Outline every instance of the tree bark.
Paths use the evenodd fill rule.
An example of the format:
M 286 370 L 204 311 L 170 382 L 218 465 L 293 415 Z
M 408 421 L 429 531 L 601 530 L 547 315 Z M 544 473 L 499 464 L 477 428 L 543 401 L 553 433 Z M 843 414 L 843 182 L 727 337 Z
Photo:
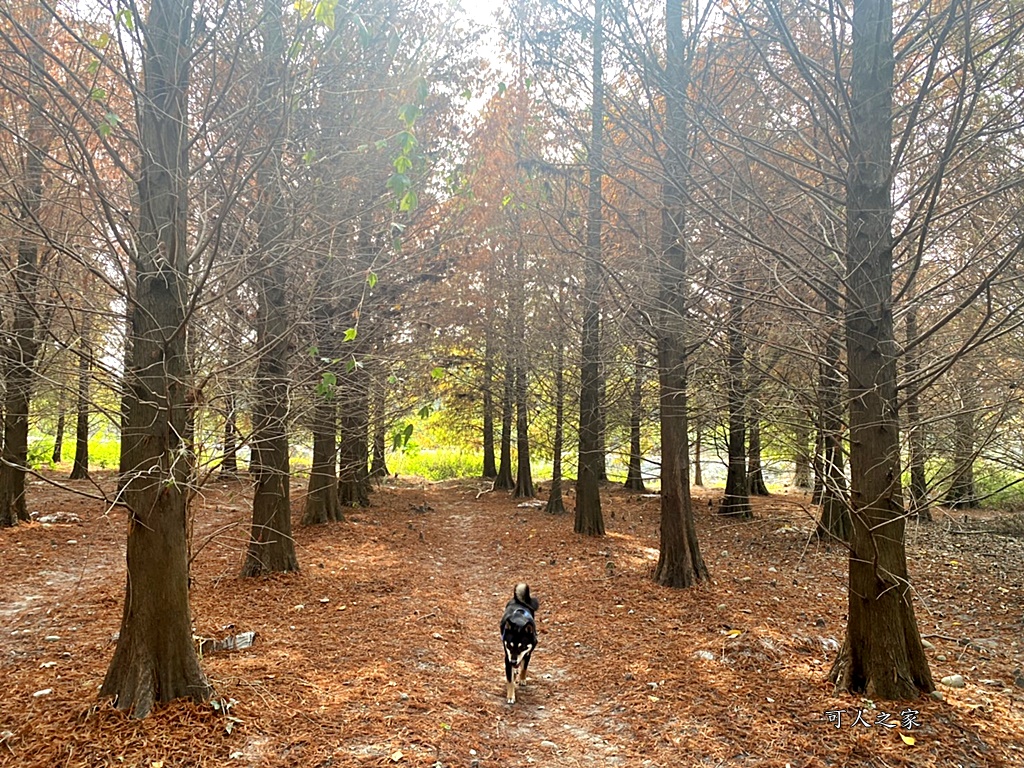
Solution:
M 356 368 L 342 376 L 340 380 L 340 415 L 341 437 L 339 447 L 340 463 L 338 481 L 338 493 L 341 507 L 369 507 L 368 434 L 369 421 L 367 384 L 365 371 Z
M 387 379 L 378 372 L 374 377 L 372 394 L 373 410 L 371 417 L 373 440 L 370 473 L 371 478 L 379 478 L 388 477 L 389 471 L 386 462 L 386 440 L 387 418 L 386 406 L 387 398 Z
M 514 488 L 515 482 L 512 475 L 511 443 L 514 397 L 514 373 L 512 364 L 510 360 L 505 363 L 502 403 L 502 429 L 500 441 L 500 454 L 498 470 L 494 483 L 494 489 L 510 490 Z
M 744 343 L 739 326 L 742 314 L 742 301 L 737 295 L 730 300 L 732 306 L 728 323 L 727 383 L 728 399 L 728 460 L 726 484 L 723 498 L 719 508 L 719 514 L 748 518 L 753 517 L 749 499 L 746 472 L 746 459 L 745 390 L 743 378 Z
M 292 536 L 290 508 L 290 466 L 287 429 L 289 380 L 288 357 L 291 329 L 288 313 L 286 262 L 289 256 L 286 238 L 288 214 L 279 175 L 286 92 L 281 0 L 267 0 L 261 25 L 264 37 L 264 82 L 261 95 L 267 111 L 267 137 L 271 149 L 256 175 L 257 196 L 254 218 L 258 225 L 254 286 L 258 302 L 256 326 L 259 355 L 256 374 L 253 437 L 255 480 L 251 536 L 242 575 L 248 577 L 266 573 L 294 571 L 299 567 Z
M 847 183 L 846 281 L 846 338 L 850 404 L 850 455 L 853 528 L 849 564 L 849 606 L 846 638 L 829 676 L 841 688 L 876 700 L 910 699 L 934 689 L 913 609 L 904 542 L 905 518 L 900 489 L 900 463 L 896 392 L 896 353 L 892 315 L 892 102 L 894 73 L 891 0 L 857 0 L 853 8 L 852 43 L 850 154 Z
M 603 132 L 604 106 L 603 83 L 603 22 L 604 0 L 595 0 L 592 36 L 593 40 L 591 130 L 588 163 L 588 193 L 582 317 L 580 413 L 574 532 L 585 535 L 601 537 L 605 533 L 600 496 L 600 479 L 605 475 L 604 456 L 601 446 L 600 389 L 601 380 L 600 361 L 600 311 L 599 306 L 602 278 L 602 250 L 601 241 L 602 219 Z
M 91 333 L 91 315 L 87 312 L 83 312 L 79 356 L 78 385 L 76 409 L 76 436 L 74 462 L 69 479 L 87 479 L 89 475 L 89 400 L 90 394 L 89 379 L 92 362 L 92 352 L 89 337 Z
M 686 373 L 686 333 L 687 257 L 685 194 L 689 165 L 688 118 L 684 101 L 688 72 L 682 22 L 682 0 L 666 0 L 666 30 L 667 52 L 664 88 L 666 111 L 666 178 L 662 188 L 662 215 L 659 301 L 655 311 L 658 354 L 661 442 L 661 516 L 659 557 L 654 576 L 655 582 L 668 587 L 688 587 L 711 578 L 701 555 L 695 527 L 690 493 Z
M 793 484 L 795 488 L 805 491 L 811 489 L 813 484 L 811 466 L 811 459 L 808 449 L 810 431 L 807 424 L 802 420 L 796 425 L 795 436 L 796 445 L 793 457 L 794 467 Z
M 517 449 L 517 468 L 516 481 L 513 496 L 517 498 L 533 498 L 535 494 L 530 463 L 530 447 L 528 427 L 527 376 L 525 363 L 520 361 L 516 368 L 516 427 Z
M 830 283 L 826 289 L 825 313 L 829 326 L 819 367 L 819 400 L 821 407 L 821 485 L 817 501 L 820 505 L 820 517 L 816 531 L 819 538 L 833 539 L 845 542 L 849 541 L 853 524 L 846 478 L 842 434 L 845 412 L 844 386 L 841 371 L 841 322 L 838 287 Z
M 50 461 L 54 464 L 58 464 L 62 462 L 63 452 L 63 444 L 66 425 L 66 412 L 63 392 L 60 396 L 58 408 L 58 418 L 55 432 L 54 445 Z
M 302 522 L 305 526 L 343 520 L 339 498 L 338 481 L 336 472 L 337 460 L 336 433 L 336 402 L 325 394 L 318 394 L 314 410 L 314 423 L 312 427 L 313 443 L 313 453 L 305 506 Z
M 766 496 L 770 495 L 763 478 L 763 470 L 761 454 L 760 421 L 756 415 L 752 415 L 750 423 L 750 434 L 748 446 L 748 467 L 747 471 L 748 489 L 750 495 Z
M 977 393 L 977 381 L 974 377 L 975 371 L 959 364 L 955 367 L 954 380 L 955 393 L 959 402 L 957 410 L 953 415 L 953 464 L 952 481 L 946 496 L 946 504 L 955 509 L 969 509 L 977 506 L 977 494 L 974 477 L 974 470 L 976 435 L 975 415 L 979 407 Z
M 238 448 L 238 436 L 236 406 L 236 399 L 234 393 L 229 392 L 225 396 L 223 448 L 223 456 L 220 467 L 221 474 L 236 478 L 238 472 L 237 452 Z
M 555 372 L 555 418 L 553 448 L 553 460 L 551 484 L 548 500 L 546 506 L 546 512 L 553 514 L 564 514 L 566 510 L 564 504 L 562 481 L 562 457 L 564 445 L 564 405 L 565 395 L 564 372 L 564 345 L 560 337 L 556 343 Z
M 641 430 L 643 399 L 643 345 L 637 344 L 635 354 L 633 383 L 630 404 L 630 448 L 627 478 L 624 484 L 626 489 L 642 492 L 646 491 L 642 475 Z
M 128 509 L 127 578 L 123 616 L 114 655 L 99 694 L 114 698 L 116 707 L 143 718 L 155 704 L 183 697 L 205 702 L 212 690 L 201 669 L 193 642 L 188 593 L 188 565 L 186 523 L 188 465 L 182 442 L 186 420 L 185 394 L 189 385 L 185 338 L 185 303 L 187 299 L 188 124 L 187 113 L 192 23 L 192 4 L 175 0 L 152 0 L 144 30 L 142 58 L 144 97 L 139 99 L 140 147 L 139 204 L 135 299 L 131 304 L 131 366 L 126 370 L 127 404 L 122 456 L 126 472 L 122 499 Z
M 41 7 L 33 10 L 32 26 L 37 45 L 31 45 L 28 54 L 26 113 L 26 139 L 24 143 L 23 180 L 17 191 L 19 199 L 16 264 L 13 271 L 14 315 L 6 346 L 2 449 L 0 449 L 0 527 L 10 527 L 29 519 L 25 496 L 25 477 L 28 461 L 29 411 L 38 350 L 36 303 L 40 253 L 45 238 L 39 230 L 42 206 L 44 160 L 47 150 L 47 122 L 41 99 L 41 74 L 45 65 L 43 54 L 50 20 L 49 13 Z
M 491 479 L 498 477 L 494 448 L 494 406 L 493 383 L 494 362 L 493 333 L 489 322 L 486 332 L 484 356 L 482 390 L 483 396 L 483 463 L 482 478 Z
M 907 428 L 908 460 L 910 471 L 910 491 L 911 514 L 920 519 L 929 520 L 933 519 L 929 508 L 927 482 L 925 466 L 926 459 L 924 426 L 920 413 L 920 396 L 916 379 L 920 368 L 919 361 L 917 311 L 915 307 L 910 307 L 906 314 L 905 328 L 907 353 L 904 358 L 905 377 L 908 390 L 905 401 Z

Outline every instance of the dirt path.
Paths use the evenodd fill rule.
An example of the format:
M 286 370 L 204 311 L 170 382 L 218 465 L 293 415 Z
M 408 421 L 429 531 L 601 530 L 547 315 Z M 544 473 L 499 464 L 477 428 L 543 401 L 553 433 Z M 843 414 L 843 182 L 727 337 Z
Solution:
M 809 545 L 801 499 L 759 499 L 755 522 L 736 524 L 702 513 L 697 525 L 714 583 L 684 592 L 659 589 L 649 580 L 656 553 L 657 500 L 610 490 L 604 506 L 609 536 L 589 540 L 571 534 L 572 517 L 555 517 L 468 484 L 405 486 L 377 491 L 372 508 L 352 511 L 344 523 L 295 530 L 302 572 L 252 580 L 238 578 L 246 542 L 249 490 L 244 483 L 216 483 L 197 500 L 192 606 L 196 634 L 214 638 L 254 630 L 257 642 L 243 652 L 209 654 L 202 662 L 223 704 L 219 714 L 208 705 L 174 704 L 137 723 L 95 700 L 112 652 L 124 595 L 124 515 L 52 489 L 32 487 L 36 511 L 72 513 L 79 519 L 0 530 L 0 766 L 94 768 L 98 766 L 304 768 L 363 766 L 503 768 L 534 766 L 775 766 L 1015 766 L 1024 752 L 1024 692 L 1013 682 L 1024 662 L 1021 640 L 1021 543 L 946 535 L 938 524 L 911 531 L 911 567 L 918 581 L 921 630 L 934 636 L 930 659 L 936 679 L 957 672 L 968 680 L 965 689 L 943 689 L 946 701 L 913 701 L 923 726 L 912 733 L 828 725 L 824 712 L 887 706 L 835 693 L 825 679 L 836 639 L 842 639 L 845 604 L 844 556 Z M 531 679 L 513 707 L 506 704 L 498 620 L 514 584 L 522 579 L 540 600 L 539 643 L 530 667 Z

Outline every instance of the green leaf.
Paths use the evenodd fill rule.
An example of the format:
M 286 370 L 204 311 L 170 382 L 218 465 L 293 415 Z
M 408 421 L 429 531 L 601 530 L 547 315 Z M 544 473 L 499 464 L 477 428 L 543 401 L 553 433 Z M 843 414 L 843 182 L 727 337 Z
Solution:
M 97 130 L 100 135 L 105 138 L 109 136 L 112 131 L 111 127 L 108 123 L 104 122 L 97 125 Z
M 357 336 L 357 328 L 350 328 L 345 331 L 343 340 L 346 342 L 355 340 Z
M 315 358 L 319 356 L 319 351 L 317 346 L 314 345 L 309 347 L 307 354 L 311 357 Z
M 94 47 L 101 49 L 105 49 L 108 45 L 110 40 L 110 36 L 108 33 L 104 32 L 95 40 L 93 42 Z
M 115 113 L 111 112 L 107 112 L 104 118 L 107 124 L 108 124 L 112 127 L 115 127 L 122 122 L 121 118 Z
M 502 81 L 498 83 L 498 94 L 501 95 L 505 93 L 507 89 L 506 83 Z
M 356 369 L 358 365 L 355 359 L 351 359 L 346 362 L 345 369 L 346 373 L 350 373 Z
M 389 178 L 386 183 L 386 187 L 395 194 L 398 195 L 402 194 L 411 184 L 409 177 L 404 174 L 396 173 Z
M 404 153 L 411 153 L 417 147 L 418 142 L 414 134 L 410 131 L 403 131 L 398 134 L 398 139 L 400 143 L 401 149 Z
M 430 417 L 432 410 L 431 406 L 428 404 L 422 407 L 418 412 L 418 416 L 422 419 L 426 419 Z
M 108 94 L 106 90 L 98 87 L 93 87 L 90 92 L 90 99 L 98 102 L 102 101 L 106 99 Z
M 133 14 L 129 9 L 125 8 L 118 11 L 114 18 L 116 22 L 123 25 L 128 31 L 133 31 L 135 26 Z
M 400 155 L 393 160 L 393 165 L 397 173 L 404 174 L 412 169 L 413 163 L 411 159 L 406 155 Z
M 421 113 L 419 106 L 412 104 L 406 104 L 401 107 L 399 111 L 399 118 L 406 126 L 412 126 Z
M 317 156 L 316 149 L 310 149 L 305 152 L 302 156 L 302 160 L 304 164 L 308 167 L 313 163 Z
M 335 7 L 338 0 L 320 0 L 316 5 L 314 9 L 314 19 L 328 29 L 333 30 L 335 27 Z
M 387 382 L 388 384 L 393 386 L 397 384 L 398 382 L 398 378 L 393 374 L 388 376 Z
M 501 206 L 503 208 L 507 207 L 513 200 L 513 194 L 509 193 L 502 199 Z
M 99 71 L 101 64 L 100 59 L 94 59 L 88 64 L 87 68 L 87 72 L 91 75 L 95 75 Z
M 415 190 L 409 189 L 401 199 L 399 206 L 399 210 L 404 212 L 414 210 L 418 204 L 418 196 Z
M 431 372 L 431 378 L 435 380 L 439 380 L 443 378 L 446 372 L 443 368 L 439 367 L 434 367 Z
M 370 272 L 367 277 L 367 283 L 371 291 L 377 285 L 378 281 L 378 277 L 375 272 Z
M 468 100 L 472 99 L 473 94 L 471 89 L 467 88 L 460 94 L 461 98 Z

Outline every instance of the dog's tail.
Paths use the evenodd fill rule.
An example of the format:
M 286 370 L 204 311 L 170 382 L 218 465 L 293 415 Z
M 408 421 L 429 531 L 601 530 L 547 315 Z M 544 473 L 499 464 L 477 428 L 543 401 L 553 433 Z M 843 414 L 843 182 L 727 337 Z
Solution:
M 518 583 L 514 589 L 514 598 L 523 605 L 528 606 L 535 612 L 539 606 L 539 601 L 535 598 L 531 597 L 529 585 L 525 583 Z

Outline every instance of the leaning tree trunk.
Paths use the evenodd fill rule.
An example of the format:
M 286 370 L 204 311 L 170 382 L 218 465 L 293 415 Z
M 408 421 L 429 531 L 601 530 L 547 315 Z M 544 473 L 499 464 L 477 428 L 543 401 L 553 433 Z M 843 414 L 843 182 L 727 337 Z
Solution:
M 626 489 L 642 492 L 646 491 L 642 475 L 641 430 L 643 399 L 643 345 L 637 344 L 635 356 L 633 382 L 630 404 L 630 448 L 627 478 L 624 484 Z
M 546 506 L 546 512 L 553 514 L 564 514 L 566 510 L 564 504 L 562 481 L 562 457 L 564 445 L 564 405 L 565 395 L 564 372 L 564 345 L 560 337 L 556 343 L 555 372 L 555 421 L 554 428 L 552 478 L 548 500 Z
M 727 372 L 728 408 L 728 456 L 727 475 L 724 495 L 718 511 L 722 514 L 746 518 L 752 517 L 746 478 L 745 421 L 745 394 L 743 380 L 743 368 L 744 346 L 739 326 L 741 312 L 740 299 L 734 296 L 727 334 L 728 338 Z
M 603 130 L 604 110 L 603 81 L 603 0 L 595 0 L 592 34 L 593 38 L 591 132 L 588 162 L 588 193 L 584 273 L 581 352 L 581 377 L 577 481 L 574 531 L 583 535 L 602 536 L 604 532 L 599 483 L 604 474 L 604 455 L 601 444 L 600 389 L 600 314 L 599 305 L 602 277 L 602 251 L 601 240 L 602 218 Z
M 251 536 L 242 576 L 299 570 L 292 535 L 290 508 L 290 467 L 287 428 L 289 387 L 288 352 L 291 330 L 288 314 L 286 263 L 290 255 L 286 241 L 288 216 L 282 188 L 285 182 L 279 178 L 283 124 L 282 112 L 285 108 L 284 47 L 280 0 L 267 0 L 263 19 L 265 80 L 261 94 L 268 116 L 270 153 L 256 175 L 257 196 L 253 218 L 258 227 L 256 252 L 254 256 L 254 292 L 257 297 L 257 346 L 259 353 L 255 382 L 253 445 L 255 480 Z
M 502 429 L 500 441 L 500 455 L 497 475 L 494 481 L 494 489 L 510 490 L 514 488 L 515 482 L 512 476 L 511 441 L 513 415 L 514 389 L 514 375 L 511 361 L 507 361 L 504 370 L 504 381 L 502 403 Z
M 891 160 L 893 71 L 892 5 L 890 0 L 857 0 L 853 8 L 851 93 L 850 160 L 847 183 L 846 270 L 846 338 L 850 404 L 850 454 L 853 525 L 849 563 L 848 620 L 845 640 L 829 676 L 841 688 L 876 700 L 911 699 L 934 688 L 914 613 L 905 550 L 905 512 L 902 502 L 896 387 L 896 351 L 892 313 L 892 164 Z
M 127 407 L 122 458 L 126 472 L 122 499 L 128 510 L 127 577 L 123 616 L 114 654 L 99 695 L 114 698 L 117 707 L 143 718 L 155 704 L 183 697 L 204 702 L 212 692 L 200 666 L 193 641 L 188 592 L 188 551 L 186 535 L 187 462 L 182 457 L 189 370 L 186 361 L 185 314 L 188 297 L 188 130 L 187 101 L 192 23 L 191 4 L 173 0 L 151 0 L 145 30 L 142 65 L 145 95 L 139 102 L 140 173 L 138 187 L 139 221 L 136 260 L 135 301 L 131 303 L 131 367 L 126 370 Z
M 89 379 L 92 360 L 92 353 L 89 338 L 91 330 L 91 315 L 84 311 L 81 323 L 81 338 L 79 356 L 78 385 L 76 409 L 76 435 L 74 460 L 69 479 L 85 479 L 89 477 L 89 398 L 90 394 Z
M 685 90 L 688 77 L 682 22 L 682 0 L 666 0 L 666 30 L 667 52 L 664 92 L 666 108 L 666 178 L 662 188 L 661 256 L 659 263 L 660 292 L 655 314 L 659 373 L 661 444 L 661 516 L 659 557 L 654 576 L 656 583 L 672 587 L 686 587 L 711 578 L 701 555 L 695 527 L 690 493 L 686 377 L 686 334 L 687 252 L 685 194 L 689 155 Z
M 39 227 L 42 205 L 44 160 L 46 152 L 48 125 L 43 111 L 42 84 L 45 65 L 43 59 L 45 30 L 50 25 L 49 14 L 40 6 L 35 11 L 33 22 L 36 43 L 30 46 L 26 78 L 29 84 L 26 102 L 27 139 L 24 143 L 23 185 L 16 189 L 18 226 L 15 267 L 13 271 L 13 289 L 14 317 L 5 345 L 5 395 L 3 405 L 3 438 L 0 453 L 0 527 L 10 527 L 29 519 L 25 496 L 25 476 L 28 460 L 29 410 L 38 349 L 36 293 L 39 276 L 39 257 L 45 238 Z

